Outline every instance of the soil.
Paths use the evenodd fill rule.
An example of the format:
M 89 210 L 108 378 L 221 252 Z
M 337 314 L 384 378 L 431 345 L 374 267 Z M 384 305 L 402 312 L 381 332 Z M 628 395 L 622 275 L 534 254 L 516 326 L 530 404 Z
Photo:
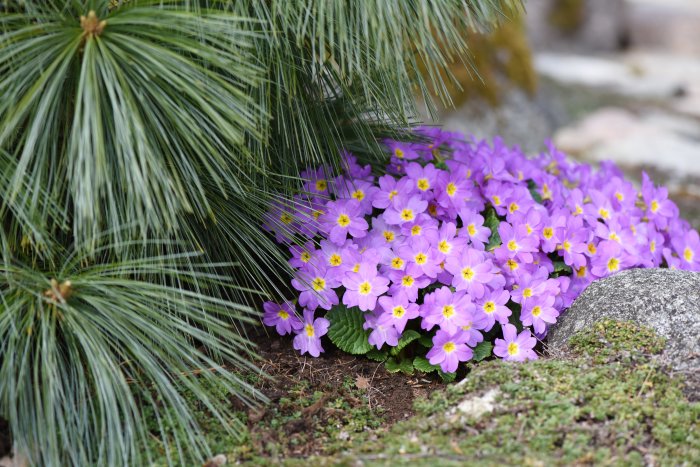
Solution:
M 363 357 L 354 357 L 329 346 L 319 359 L 300 355 L 292 347 L 291 339 L 261 335 L 252 339 L 257 345 L 261 360 L 257 362 L 258 366 L 274 379 L 261 379 L 256 385 L 270 400 L 270 405 L 248 411 L 248 426 L 252 443 L 251 450 L 259 456 L 304 457 L 328 453 L 328 443 L 321 439 L 327 435 L 327 427 L 332 425 L 344 431 L 357 421 L 359 413 L 367 414 L 367 420 L 381 422 L 381 426 L 365 426 L 364 431 L 385 431 L 397 422 L 414 416 L 413 403 L 415 399 L 427 399 L 431 393 L 444 385 L 423 375 L 413 376 L 388 372 L 382 363 L 375 362 Z M 269 452 L 272 445 L 275 452 Z
M 11 454 L 12 448 L 12 440 L 10 432 L 9 424 L 5 419 L 0 418 L 0 459 L 6 456 Z

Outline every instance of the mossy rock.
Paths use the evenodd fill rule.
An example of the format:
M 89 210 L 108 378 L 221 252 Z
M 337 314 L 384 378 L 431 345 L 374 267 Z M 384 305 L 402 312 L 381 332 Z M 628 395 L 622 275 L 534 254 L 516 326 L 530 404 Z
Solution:
M 575 352 L 592 356 L 605 357 L 614 357 L 626 354 L 630 354 L 643 357 L 660 354 L 664 349 L 667 340 L 657 335 L 653 329 L 630 322 L 605 319 L 595 323 L 591 330 L 579 332 L 569 340 L 569 347 Z
M 657 336 L 666 339 L 666 344 L 663 348 L 662 357 L 677 371 L 700 374 L 700 273 L 688 271 L 665 269 L 630 269 L 592 283 L 576 300 L 549 331 L 547 338 L 547 345 L 553 355 L 570 347 L 572 337 L 582 331 L 595 329 L 599 339 L 609 339 L 615 333 L 620 339 L 616 346 L 649 346 L 644 341 L 648 329 L 652 329 Z M 635 337 L 627 325 L 620 324 L 607 328 L 599 322 L 608 320 L 633 323 L 641 326 L 640 335 Z M 657 347 L 651 344 L 650 349 Z

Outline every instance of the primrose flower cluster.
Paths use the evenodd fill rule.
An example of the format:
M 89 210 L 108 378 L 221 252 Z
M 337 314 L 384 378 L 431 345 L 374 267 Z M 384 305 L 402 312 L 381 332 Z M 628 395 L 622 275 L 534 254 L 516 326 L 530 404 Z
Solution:
M 603 163 L 599 169 L 570 161 L 553 147 L 533 159 L 497 140 L 491 144 L 431 128 L 421 128 L 421 142 L 386 141 L 391 156 L 385 175 L 375 176 L 369 166 L 360 166 L 353 155 L 345 154 L 346 172 L 337 176 L 324 167 L 303 172 L 306 193 L 289 202 L 276 202 L 267 216 L 265 228 L 276 236 L 278 242 L 290 245 L 290 264 L 297 270 L 291 285 L 299 292 L 296 302 L 303 311 L 300 318 L 292 302 L 265 304 L 264 323 L 282 334 L 294 333 L 293 348 L 316 357 L 322 352 L 321 338 L 333 324 L 322 315 L 340 304 L 361 309 L 370 344 L 378 348 L 396 346 L 407 328 L 432 336 L 432 346 L 425 356 L 432 365 L 439 365 L 444 372 L 454 372 L 460 363 L 472 359 L 473 349 L 486 338 L 494 343 L 493 354 L 506 360 L 520 361 L 537 358 L 533 348 L 562 313 L 593 280 L 633 267 L 666 267 L 700 270 L 700 237 L 680 217 L 665 188 L 656 188 L 645 174 L 639 190 L 612 163 Z

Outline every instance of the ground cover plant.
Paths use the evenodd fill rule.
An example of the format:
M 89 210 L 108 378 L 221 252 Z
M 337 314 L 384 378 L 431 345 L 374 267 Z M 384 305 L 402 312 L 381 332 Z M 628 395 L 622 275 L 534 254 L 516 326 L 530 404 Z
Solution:
M 700 237 L 679 215 L 665 188 L 656 187 L 646 175 L 639 190 L 613 164 L 602 164 L 599 169 L 571 161 L 553 147 L 532 159 L 517 148 L 506 147 L 501 141 L 479 141 L 425 127 L 417 132 L 423 139 L 417 142 L 385 141 L 391 159 L 381 176 L 346 152 L 346 170 L 338 175 L 325 166 L 303 172 L 307 191 L 287 204 L 280 202 L 269 212 L 267 227 L 280 243 L 290 245 L 290 265 L 297 269 L 291 284 L 299 295 L 282 303 L 266 302 L 264 322 L 282 334 L 294 334 L 293 348 L 316 358 L 323 350 L 323 335 L 342 350 L 383 361 L 394 371 L 437 371 L 450 380 L 462 362 L 494 356 L 511 361 L 537 359 L 534 348 L 569 305 L 594 280 L 633 267 L 666 267 L 700 270 Z M 270 221 L 281 218 L 287 227 L 275 230 Z
M 567 351 L 522 364 L 494 360 L 473 365 L 467 377 L 459 383 L 446 385 L 421 373 L 410 375 L 388 372 L 382 364 L 329 347 L 321 359 L 288 351 L 290 336 L 270 338 L 262 333 L 254 339 L 260 344 L 261 367 L 275 379 L 263 378 L 252 372 L 243 377 L 270 397 L 271 404 L 258 408 L 246 408 L 220 388 L 215 391 L 230 404 L 233 415 L 244 424 L 242 440 L 229 435 L 196 398 L 186 394 L 188 402 L 200 421 L 217 456 L 237 465 L 432 465 L 497 464 L 558 465 L 612 463 L 627 464 L 695 465 L 700 457 L 700 432 L 696 422 L 700 414 L 697 387 L 670 371 L 661 355 L 666 342 L 650 329 L 632 323 L 605 320 L 574 336 Z M 166 464 L 164 455 L 154 462 L 158 466 Z
M 609 463 L 615 465 L 696 465 L 700 460 L 700 404 L 695 391 L 688 392 L 680 376 L 671 376 L 660 355 L 665 343 L 648 328 L 640 327 L 634 323 L 606 320 L 596 324 L 593 329 L 574 335 L 569 354 L 517 365 L 497 360 L 478 365 L 463 382 L 434 393 L 430 399 L 416 403 L 417 416 L 398 424 L 377 439 L 358 442 L 352 450 L 338 456 L 313 458 L 312 462 L 319 465 L 465 465 L 593 465 Z

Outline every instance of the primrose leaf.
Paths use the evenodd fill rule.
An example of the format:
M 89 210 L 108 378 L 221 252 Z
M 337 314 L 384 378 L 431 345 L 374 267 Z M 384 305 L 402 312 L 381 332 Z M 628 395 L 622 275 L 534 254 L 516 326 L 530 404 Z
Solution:
M 340 349 L 351 354 L 366 354 L 373 349 L 372 345 L 368 343 L 369 334 L 368 330 L 363 329 L 363 325 L 365 321 L 363 312 L 356 307 L 350 308 L 340 305 L 333 308 L 326 316 L 330 323 L 328 335 L 332 342 Z

